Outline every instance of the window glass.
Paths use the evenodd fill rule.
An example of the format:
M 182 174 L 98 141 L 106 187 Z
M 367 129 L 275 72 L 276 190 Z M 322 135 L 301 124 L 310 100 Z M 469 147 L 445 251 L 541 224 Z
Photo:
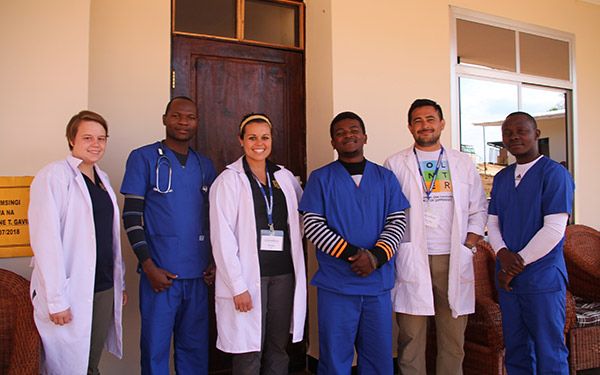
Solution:
M 186 33 L 210 35 L 234 38 L 236 37 L 236 22 L 237 4 L 236 0 L 176 0 L 174 7 L 174 31 Z
M 515 32 L 511 30 L 469 21 L 457 19 L 457 55 L 459 63 L 515 72 L 516 72 L 516 53 Z
M 532 86 L 523 86 L 522 91 L 522 110 L 532 115 L 535 119 L 541 132 L 539 145 L 541 153 L 558 162 L 566 166 L 568 157 L 567 142 L 567 124 L 565 115 L 566 99 L 566 92 L 563 90 L 554 90 Z
M 529 74 L 551 78 L 566 80 L 570 80 L 569 68 L 570 64 L 569 53 L 569 43 L 564 41 L 544 37 L 522 32 L 519 35 L 520 67 L 521 73 Z
M 298 29 L 298 7 L 290 5 L 263 1 L 251 0 L 246 0 L 245 4 L 244 39 L 294 47 L 299 46 L 297 31 Z
M 504 83 L 486 80 L 461 77 L 459 81 L 460 89 L 460 126 L 461 151 L 470 154 L 477 167 L 482 179 L 486 193 L 488 197 L 492 186 L 493 176 L 500 170 L 506 166 L 508 162 L 507 153 L 502 144 L 501 125 L 506 116 L 518 109 L 518 85 L 510 83 Z

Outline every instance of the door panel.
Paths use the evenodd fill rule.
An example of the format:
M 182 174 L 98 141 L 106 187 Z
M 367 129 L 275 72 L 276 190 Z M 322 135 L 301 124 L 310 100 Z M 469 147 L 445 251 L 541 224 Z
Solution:
M 304 181 L 306 177 L 305 156 L 305 111 L 303 57 L 303 52 L 283 50 L 175 35 L 173 42 L 173 61 L 176 77 L 176 83 L 172 96 L 183 95 L 191 96 L 199 105 L 199 124 L 195 145 L 198 150 L 213 159 L 218 172 L 222 171 L 226 165 L 236 160 L 242 153 L 237 139 L 239 123 L 244 115 L 251 112 L 261 112 L 267 114 L 273 123 L 273 148 L 270 160 L 284 165 Z
M 268 115 L 273 124 L 273 144 L 271 159 L 288 164 L 289 158 L 282 141 L 287 138 L 286 126 L 281 126 L 285 121 L 286 114 L 285 92 L 286 84 L 285 65 L 269 62 L 259 63 L 249 60 L 198 56 L 194 59 L 195 69 L 197 73 L 195 86 L 202 89 L 201 100 L 204 108 L 200 109 L 199 122 L 205 126 L 200 127 L 197 136 L 197 148 L 211 155 L 219 171 L 239 157 L 242 153 L 237 137 L 240 121 L 243 115 L 250 112 L 262 112 Z M 214 86 L 215 76 L 220 82 Z

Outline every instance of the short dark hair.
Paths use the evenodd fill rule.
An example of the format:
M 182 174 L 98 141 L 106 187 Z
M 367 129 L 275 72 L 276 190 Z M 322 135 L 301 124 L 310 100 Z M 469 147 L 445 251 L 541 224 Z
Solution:
M 520 111 L 516 111 L 516 112 L 511 113 L 506 117 L 505 121 L 511 117 L 522 116 L 527 118 L 533 125 L 535 130 L 536 128 L 537 130 L 537 122 L 533 116 L 532 116 L 528 113 Z
M 270 118 L 266 115 L 262 113 L 249 113 L 243 117 L 240 123 L 239 128 L 239 138 L 243 139 L 245 132 L 246 125 L 256 122 L 263 122 L 269 125 L 272 132 L 272 124 Z
M 350 119 L 357 120 L 359 123 L 361 127 L 364 134 L 366 134 L 366 131 L 364 123 L 361 117 L 356 114 L 356 113 L 348 111 L 344 111 L 346 112 L 342 112 L 335 116 L 331 123 L 330 128 L 330 135 L 332 140 L 334 137 L 333 133 L 334 125 L 340 121 L 344 120 L 345 119 Z
M 195 102 L 190 98 L 186 96 L 179 96 L 172 98 L 167 105 L 165 111 L 164 115 L 167 115 L 169 111 L 171 104 L 176 100 L 185 100 L 191 102 L 196 108 L 196 112 L 197 110 L 197 106 Z
M 75 142 L 74 141 L 80 125 L 82 121 L 91 121 L 95 122 L 99 124 L 103 127 L 108 137 L 108 126 L 106 121 L 100 114 L 87 110 L 82 110 L 77 114 L 72 117 L 68 123 L 66 129 L 66 135 L 68 142 L 69 149 L 72 150 L 73 146 L 70 144 Z
M 443 120 L 443 114 L 442 109 L 440 105 L 434 101 L 429 99 L 416 99 L 411 105 L 409 110 L 408 113 L 408 124 L 412 123 L 411 122 L 411 119 L 412 113 L 415 109 L 426 106 L 432 106 L 438 113 L 440 121 Z

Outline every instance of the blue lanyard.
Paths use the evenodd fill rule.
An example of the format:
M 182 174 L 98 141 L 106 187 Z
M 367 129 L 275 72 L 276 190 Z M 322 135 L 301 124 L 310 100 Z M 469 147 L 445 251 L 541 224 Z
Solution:
M 428 190 L 426 184 L 423 174 L 415 147 L 413 145 L 413 151 L 415 155 L 424 190 L 427 196 L 428 202 L 430 199 L 430 197 L 435 185 L 437 179 L 437 175 L 441 166 L 442 158 L 444 150 L 443 145 L 441 148 L 433 178 Z
M 267 180 L 269 191 L 269 199 L 267 196 L 262 184 L 255 174 L 253 173 L 246 160 L 244 158 L 244 162 L 248 167 L 257 183 L 260 190 L 263 195 L 265 202 L 267 212 L 269 228 L 271 232 L 274 232 L 274 227 L 272 218 L 273 216 L 273 195 L 271 181 L 269 172 L 267 167 L 265 166 Z

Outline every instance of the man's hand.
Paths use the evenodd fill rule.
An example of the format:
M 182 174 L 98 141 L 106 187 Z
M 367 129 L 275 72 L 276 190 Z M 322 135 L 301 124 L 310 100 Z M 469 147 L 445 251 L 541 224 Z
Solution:
M 520 273 L 525 267 L 524 261 L 519 254 L 512 252 L 505 248 L 503 248 L 498 251 L 497 256 L 500 262 L 501 266 L 505 273 L 513 277 Z
M 49 314 L 49 318 L 54 324 L 59 325 L 61 326 L 69 323 L 72 319 L 70 308 L 68 308 L 68 309 L 61 312 L 56 313 L 52 314 Z
M 204 281 L 208 286 L 212 285 L 215 279 L 216 271 L 216 267 L 213 261 L 203 272 L 204 277 Z
M 513 278 L 514 277 L 506 273 L 502 268 L 499 272 L 498 270 L 497 276 L 498 286 L 503 289 L 504 289 L 508 292 L 512 290 L 512 288 L 509 284 Z
M 251 297 L 248 291 L 246 291 L 242 293 L 233 297 L 234 302 L 235 306 L 235 309 L 241 312 L 246 312 L 250 311 L 253 307 Z
M 142 263 L 142 268 L 155 292 L 161 292 L 169 288 L 172 283 L 172 280 L 178 277 L 178 276 L 156 266 L 153 261 L 149 258 Z
M 123 292 L 122 306 L 125 306 L 128 300 L 128 295 L 126 291 L 124 289 Z
M 348 258 L 351 263 L 351 269 L 359 276 L 365 277 L 369 275 L 374 269 L 372 265 L 371 261 L 369 257 L 366 253 L 367 250 L 361 252 Z

